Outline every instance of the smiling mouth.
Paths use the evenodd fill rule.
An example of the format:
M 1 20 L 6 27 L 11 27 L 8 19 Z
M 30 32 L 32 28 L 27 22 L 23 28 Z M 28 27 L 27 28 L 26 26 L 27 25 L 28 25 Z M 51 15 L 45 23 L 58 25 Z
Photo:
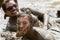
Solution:
M 17 12 L 12 12 L 11 15 L 17 15 L 19 13 Z

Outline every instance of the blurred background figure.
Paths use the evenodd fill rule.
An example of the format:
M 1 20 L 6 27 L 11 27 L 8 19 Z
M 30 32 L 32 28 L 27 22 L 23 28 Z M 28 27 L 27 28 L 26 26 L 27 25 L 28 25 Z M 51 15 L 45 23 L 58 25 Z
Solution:
M 4 19 L 6 19 L 6 17 L 9 17 L 9 20 L 7 24 L 6 30 L 10 31 L 13 32 L 11 31 L 16 32 L 17 30 L 16 23 L 17 15 L 19 14 L 17 2 L 16 0 L 7 0 L 3 2 L 2 7 L 3 11 L 5 12 Z
M 4 0 L 4 2 L 2 4 L 2 8 L 5 14 L 4 13 L 4 18 L 5 20 L 7 16 L 8 17 L 10 18 L 6 21 L 8 21 L 5 29 L 3 30 L 2 28 L 3 32 L 1 34 L 0 32 L 0 37 L 5 40 L 10 40 L 14 39 L 13 36 L 17 30 L 16 21 L 17 23 L 16 19 L 17 21 L 17 16 L 19 13 L 18 9 L 17 0 Z M 4 25 L 4 27 L 5 27 L 5 26 Z M 14 37 L 15 37 L 15 36 L 14 35 Z

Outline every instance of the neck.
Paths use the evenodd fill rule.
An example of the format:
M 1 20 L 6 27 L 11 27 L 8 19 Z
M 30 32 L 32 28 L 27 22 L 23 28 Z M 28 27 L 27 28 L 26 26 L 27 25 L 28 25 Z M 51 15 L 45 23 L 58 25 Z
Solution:
M 9 23 L 14 24 L 16 24 L 17 20 L 17 17 L 15 15 L 14 17 L 10 17 L 9 22 Z
M 10 16 L 10 18 L 17 18 L 17 16 Z

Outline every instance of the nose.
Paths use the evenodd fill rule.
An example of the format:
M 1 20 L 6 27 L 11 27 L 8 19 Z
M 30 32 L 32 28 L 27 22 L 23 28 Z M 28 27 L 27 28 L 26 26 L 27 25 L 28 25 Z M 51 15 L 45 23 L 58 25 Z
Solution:
M 23 24 L 22 25 L 21 23 L 20 28 L 23 28 Z

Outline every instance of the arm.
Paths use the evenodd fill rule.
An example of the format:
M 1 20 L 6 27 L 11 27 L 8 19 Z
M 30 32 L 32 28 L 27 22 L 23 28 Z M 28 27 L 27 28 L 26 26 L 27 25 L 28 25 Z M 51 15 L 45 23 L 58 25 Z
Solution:
M 44 22 L 43 18 L 44 20 L 43 16 L 44 18 L 44 14 L 36 10 L 34 10 L 30 8 L 22 8 L 20 9 L 22 12 L 26 12 L 24 11 L 28 10 L 34 15 L 38 17 L 38 19 L 42 21 L 43 22 Z

